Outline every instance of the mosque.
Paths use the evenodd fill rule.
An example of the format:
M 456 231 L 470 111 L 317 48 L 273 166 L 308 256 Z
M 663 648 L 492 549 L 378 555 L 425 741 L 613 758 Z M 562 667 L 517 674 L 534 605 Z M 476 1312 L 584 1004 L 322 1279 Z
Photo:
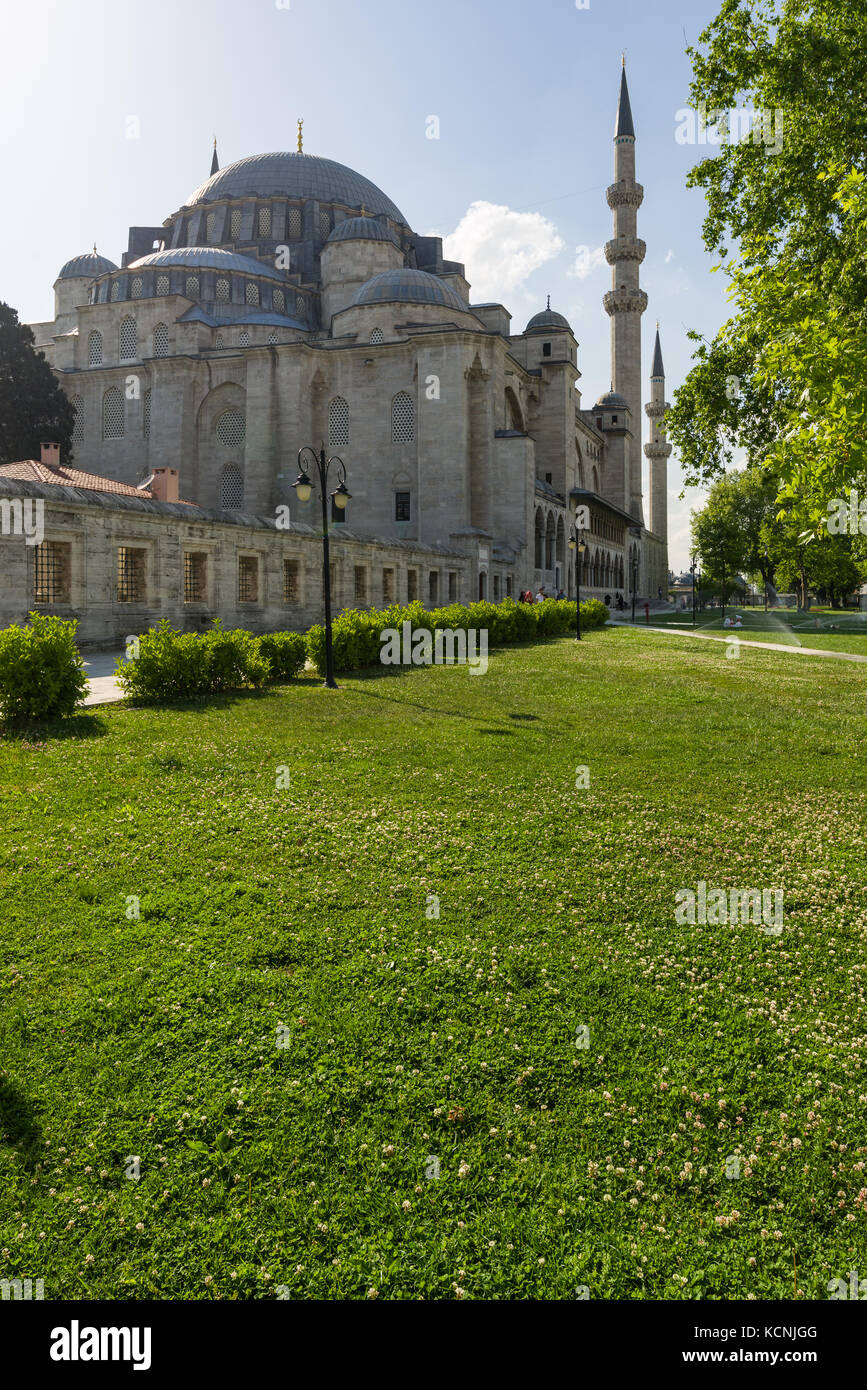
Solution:
M 463 264 L 444 259 L 441 238 L 416 234 L 401 209 L 370 180 L 337 162 L 304 152 L 300 124 L 297 151 L 249 156 L 220 169 L 215 146 L 210 176 L 161 224 L 133 227 L 119 266 L 95 250 L 67 261 L 55 282 L 55 318 L 30 327 L 76 410 L 73 448 L 76 476 L 97 475 L 125 493 L 195 505 L 209 527 L 244 517 L 270 527 L 282 507 L 302 534 L 316 531 L 318 498 L 301 504 L 294 491 L 299 447 L 322 442 L 345 462 L 350 503 L 332 511 L 333 530 L 363 541 L 371 578 L 359 600 L 381 604 L 376 547 L 411 548 L 414 555 L 460 555 L 461 598 L 515 596 L 523 589 L 576 592 L 576 552 L 568 546 L 577 513 L 587 523 L 581 594 L 645 598 L 668 586 L 665 384 L 658 330 L 650 375 L 647 509 L 642 494 L 642 395 L 641 320 L 648 301 L 639 279 L 646 248 L 636 231 L 643 190 L 635 177 L 635 133 L 624 67 L 615 124 L 613 181 L 606 192 L 615 227 L 605 250 L 613 278 L 603 305 L 611 320 L 611 390 L 588 409 L 581 404 L 578 346 L 573 327 L 548 304 L 516 334 L 506 306 L 473 302 Z M 398 562 L 390 583 L 393 598 L 414 596 Z M 415 594 L 432 604 L 448 596 L 424 579 Z

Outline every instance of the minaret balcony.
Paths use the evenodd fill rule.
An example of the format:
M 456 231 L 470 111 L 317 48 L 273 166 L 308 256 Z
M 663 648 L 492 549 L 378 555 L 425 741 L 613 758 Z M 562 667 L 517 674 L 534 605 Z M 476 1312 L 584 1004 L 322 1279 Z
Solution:
M 644 448 L 645 456 L 649 459 L 666 459 L 671 456 L 672 449 L 672 445 L 668 443 L 657 442 L 653 443 L 645 443 Z
M 638 237 L 621 236 L 607 242 L 604 249 L 607 262 L 610 266 L 622 261 L 634 261 L 641 263 L 646 257 L 646 242 Z
M 629 179 L 613 184 L 608 187 L 606 195 L 609 207 L 613 210 L 619 207 L 640 207 L 643 201 L 644 195 L 643 186 L 633 180 Z
M 646 311 L 648 304 L 648 296 L 642 289 L 634 289 L 623 288 L 616 290 L 610 291 L 604 295 L 603 302 L 606 312 L 610 315 L 623 312 L 632 312 L 640 315 Z
M 664 401 L 660 402 L 656 402 L 650 401 L 645 406 L 645 410 L 648 417 L 652 419 L 661 419 L 670 407 L 669 403 Z

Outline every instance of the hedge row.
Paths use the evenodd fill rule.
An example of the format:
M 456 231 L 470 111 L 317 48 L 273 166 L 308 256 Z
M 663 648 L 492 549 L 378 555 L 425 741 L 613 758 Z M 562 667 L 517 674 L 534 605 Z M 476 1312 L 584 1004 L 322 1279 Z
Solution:
M 306 635 L 291 632 L 273 633 L 257 637 L 244 630 L 225 630 L 218 621 L 204 634 L 178 632 L 166 620 L 131 642 L 127 658 L 117 666 L 116 679 L 126 695 L 140 699 L 172 700 L 290 680 L 300 674 L 308 657 L 322 675 L 325 669 L 325 631 L 322 625 L 313 626 Z M 481 602 L 426 611 L 420 602 L 365 612 L 346 610 L 333 621 L 334 670 L 354 670 L 380 662 L 383 632 L 409 623 L 414 630 L 487 631 L 489 647 L 571 632 L 575 623 L 575 604 L 570 601 L 549 600 L 533 605 L 506 600 L 499 604 Z M 75 642 L 76 622 L 31 612 L 28 627 L 13 627 L 0 631 L 0 710 L 7 724 L 71 714 L 87 693 L 87 679 Z M 608 608 L 596 599 L 581 603 L 582 628 L 601 627 L 608 619 Z

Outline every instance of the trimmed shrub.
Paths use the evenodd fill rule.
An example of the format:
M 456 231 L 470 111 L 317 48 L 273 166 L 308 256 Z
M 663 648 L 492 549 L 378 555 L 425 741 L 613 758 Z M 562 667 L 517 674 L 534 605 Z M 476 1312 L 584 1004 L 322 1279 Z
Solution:
M 75 645 L 77 621 L 31 612 L 26 627 L 12 626 L 0 632 L 0 710 L 6 723 L 21 723 L 32 720 L 44 720 L 70 715 L 86 696 L 88 684 L 81 657 Z
M 263 635 L 258 639 L 260 652 L 269 663 L 269 681 L 282 682 L 290 680 L 298 675 L 304 667 L 307 657 L 307 648 L 304 635 L 293 632 L 276 632 Z
M 177 632 L 166 619 L 138 638 L 137 656 L 119 663 L 115 674 L 118 683 L 127 695 L 139 699 L 169 700 L 185 699 L 246 686 L 261 687 L 269 676 L 269 660 L 260 652 L 259 640 L 243 630 L 225 631 L 218 621 L 211 630 L 203 634 Z
M 523 604 L 508 599 L 498 604 L 482 601 L 468 605 L 452 604 L 444 608 L 428 611 L 417 601 L 403 607 L 395 605 L 386 610 L 346 610 L 334 619 L 332 626 L 334 671 L 356 670 L 379 663 L 382 646 L 381 635 L 386 628 L 401 630 L 403 622 L 409 622 L 413 629 L 487 630 L 489 646 L 498 646 L 574 631 L 576 618 L 575 601 L 549 599 L 540 604 Z M 323 625 L 315 625 L 306 634 L 308 655 L 321 675 L 325 670 L 325 630 Z M 610 616 L 607 607 L 597 599 L 581 603 L 582 631 L 602 626 Z

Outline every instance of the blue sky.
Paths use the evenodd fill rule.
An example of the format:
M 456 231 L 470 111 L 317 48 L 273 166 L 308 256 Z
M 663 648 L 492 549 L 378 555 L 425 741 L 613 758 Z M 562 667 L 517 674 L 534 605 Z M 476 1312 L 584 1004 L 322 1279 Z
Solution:
M 609 321 L 600 303 L 611 277 L 599 250 L 612 232 L 604 191 L 612 179 L 613 125 L 624 48 L 636 127 L 638 175 L 646 190 L 638 228 L 649 249 L 641 274 L 651 302 L 644 320 L 645 366 L 649 368 L 656 317 L 661 325 L 669 397 L 689 367 L 688 327 L 712 335 L 727 316 L 724 283 L 701 246 L 702 194 L 685 188 L 686 172 L 705 151 L 675 141 L 676 113 L 686 102 L 690 66 L 683 53 L 719 7 L 716 0 L 590 0 L 586 9 L 569 0 L 443 0 L 423 6 L 396 0 L 180 0 L 151 0 L 146 6 L 90 0 L 5 6 L 1 30 L 6 60 L 0 103 L 0 150 L 6 188 L 6 215 L 0 222 L 0 295 L 29 322 L 53 316 L 52 284 L 63 261 L 93 245 L 119 263 L 131 224 L 160 224 L 208 174 L 214 133 L 222 165 L 250 154 L 295 147 L 297 117 L 304 116 L 304 150 L 338 160 L 370 177 L 398 204 L 415 230 L 448 237 L 448 254 L 466 261 L 475 300 L 502 299 L 518 331 L 551 293 L 552 306 L 568 315 L 578 338 L 583 404 L 588 407 L 610 384 Z M 677 570 L 688 563 L 688 513 L 698 494 L 679 502 L 680 468 L 673 458 L 670 473 L 670 562 Z M 439 139 L 428 139 L 431 115 L 439 119 Z

